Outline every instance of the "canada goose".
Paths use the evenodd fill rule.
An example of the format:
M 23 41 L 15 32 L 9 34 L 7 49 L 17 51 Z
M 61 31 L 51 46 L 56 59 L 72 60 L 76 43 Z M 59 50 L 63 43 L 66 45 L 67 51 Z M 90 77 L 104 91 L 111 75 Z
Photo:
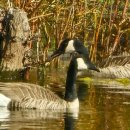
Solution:
M 75 83 L 76 77 L 78 70 L 83 70 L 88 69 L 87 62 L 86 58 L 84 56 L 77 53 L 73 55 L 71 60 L 70 63 L 67 74 L 65 89 L 65 95 L 64 99 L 61 98 L 54 93 L 48 89 L 41 87 L 42 86 L 26 83 L 6 83 L 0 82 L 0 106 L 5 106 L 9 108 L 9 109 L 16 108 L 25 108 L 44 109 L 62 109 L 66 110 L 66 108 L 71 109 L 80 107 L 79 106 L 79 102 L 77 96 L 76 88 Z
M 93 63 L 92 64 L 89 58 L 89 53 L 87 49 L 82 43 L 82 42 L 77 39 L 66 39 L 62 41 L 59 47 L 46 61 L 50 61 L 54 59 L 56 57 L 62 54 L 67 53 L 71 53 L 75 51 L 79 53 L 79 54 L 83 54 L 86 58 L 87 59 L 88 69 L 94 70 L 96 71 L 87 71 L 87 74 L 85 71 L 85 76 L 86 74 L 93 77 L 102 78 L 130 78 L 130 56 L 128 55 L 125 56 L 121 55 L 117 56 L 113 56 L 103 59 L 99 59 L 101 60 L 97 62 L 98 70 Z M 102 73 L 96 73 L 100 71 Z
M 90 61 L 88 49 L 82 44 L 82 42 L 77 39 L 66 39 L 62 41 L 59 47 L 46 61 L 46 62 L 50 62 L 52 60 L 56 57 L 62 55 L 60 54 L 69 53 L 78 52 L 79 54 L 83 54 L 85 57 L 87 61 L 86 60 L 88 67 L 88 69 L 98 71 L 96 72 L 100 72 L 99 69 L 96 68 L 94 64 Z

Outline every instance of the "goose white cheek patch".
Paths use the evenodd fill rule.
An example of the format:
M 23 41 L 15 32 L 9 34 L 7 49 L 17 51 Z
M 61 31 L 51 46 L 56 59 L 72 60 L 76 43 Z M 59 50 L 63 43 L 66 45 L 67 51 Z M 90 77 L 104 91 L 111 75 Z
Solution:
M 68 44 L 65 50 L 66 53 L 73 53 L 71 52 L 75 51 L 74 44 L 74 40 L 70 40 L 68 43 Z
M 88 66 L 87 66 L 82 58 L 77 58 L 77 69 L 79 70 L 83 70 L 88 69 Z
M 11 99 L 2 94 L 0 94 L 0 107 L 7 107 L 11 100 Z

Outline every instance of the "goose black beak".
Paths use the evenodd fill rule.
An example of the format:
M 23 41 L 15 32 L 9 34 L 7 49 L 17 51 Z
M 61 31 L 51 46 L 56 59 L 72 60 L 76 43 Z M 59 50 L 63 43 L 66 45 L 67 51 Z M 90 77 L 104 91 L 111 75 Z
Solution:
M 59 50 L 56 50 L 50 57 L 49 56 L 45 62 L 49 62 L 53 60 L 55 58 L 61 55 L 62 53 L 63 55 L 63 52 Z

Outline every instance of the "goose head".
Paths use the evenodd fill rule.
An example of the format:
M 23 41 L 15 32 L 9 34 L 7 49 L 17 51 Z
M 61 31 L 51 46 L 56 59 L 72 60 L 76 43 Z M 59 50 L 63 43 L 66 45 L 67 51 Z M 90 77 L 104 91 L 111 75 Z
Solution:
M 76 52 L 77 53 L 81 55 L 79 57 L 81 56 L 85 58 L 84 59 L 86 59 L 88 69 L 93 70 L 99 72 L 100 72 L 98 68 L 92 63 L 89 57 L 89 53 L 87 48 L 82 44 L 82 42 L 77 39 L 66 39 L 62 41 L 58 49 L 55 51 L 54 52 L 46 61 L 47 62 L 49 62 L 58 56 L 60 56 L 62 54 L 66 53 L 70 53 L 72 54 Z M 79 64 L 83 63 L 83 59 L 84 58 L 78 58 Z
M 85 56 L 82 54 L 80 54 L 76 52 L 75 51 L 72 55 L 72 59 L 71 62 L 75 62 L 74 63 L 76 67 L 77 71 L 85 70 L 89 69 L 89 65 L 87 60 Z
M 68 53 L 79 52 L 77 53 L 85 55 L 88 60 L 89 58 L 89 54 L 87 48 L 85 48 L 85 47 L 82 43 L 82 42 L 77 39 L 67 39 L 63 40 L 60 44 L 59 48 L 55 51 L 54 52 L 47 60 L 47 62 L 49 62 L 58 56 L 62 55 L 60 54 Z

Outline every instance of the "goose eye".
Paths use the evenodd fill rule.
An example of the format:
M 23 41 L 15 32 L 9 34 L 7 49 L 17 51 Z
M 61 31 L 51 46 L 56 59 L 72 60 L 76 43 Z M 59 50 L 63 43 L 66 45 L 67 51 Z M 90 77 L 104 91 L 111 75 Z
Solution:
M 74 57 L 78 57 L 79 55 L 79 53 L 75 52 L 73 52 L 72 55 Z

